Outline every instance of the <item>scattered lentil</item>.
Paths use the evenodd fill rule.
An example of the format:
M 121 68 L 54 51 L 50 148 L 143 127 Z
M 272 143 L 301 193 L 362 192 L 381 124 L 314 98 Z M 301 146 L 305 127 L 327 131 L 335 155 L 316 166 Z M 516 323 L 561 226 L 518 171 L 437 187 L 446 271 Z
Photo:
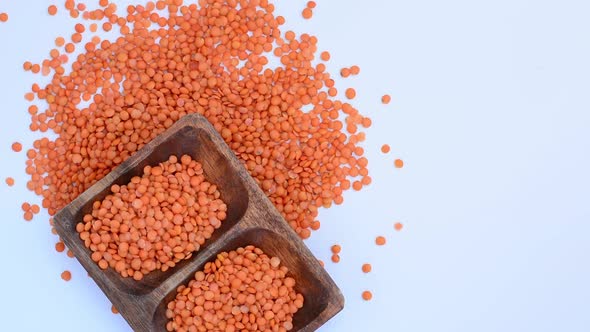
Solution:
M 341 246 L 336 244 L 331 247 L 331 252 L 334 254 L 339 254 L 341 251 Z
M 11 177 L 7 177 L 5 181 L 7 185 L 11 187 L 13 186 L 15 182 L 13 178 Z
M 362 270 L 364 273 L 368 273 L 371 272 L 372 268 L 371 264 L 366 263 L 362 265 Z
M 404 164 L 403 160 L 399 159 L 395 159 L 394 164 L 396 168 L 403 168 Z
M 311 19 L 313 15 L 312 9 L 311 9 L 308 7 L 307 7 L 303 9 L 302 14 L 303 18 L 306 19 Z
M 386 94 L 382 96 L 381 100 L 383 104 L 389 104 L 391 100 L 391 96 L 387 94 Z
M 375 242 L 377 245 L 382 246 L 386 244 L 386 238 L 382 236 L 377 236 Z
M 0 13 L 0 22 L 7 22 L 8 20 L 8 14 L 6 13 Z
M 332 262 L 337 263 L 341 262 L 340 261 L 340 256 L 337 254 L 333 254 L 331 257 Z
M 369 291 L 364 291 L 362 294 L 362 296 L 363 300 L 368 301 L 370 301 L 372 298 L 372 293 Z
M 389 153 L 391 149 L 389 145 L 388 144 L 384 144 L 381 148 L 381 152 L 384 153 Z
M 56 15 L 58 10 L 57 6 L 53 5 L 49 5 L 51 6 L 48 6 L 48 11 L 49 15 Z
M 30 211 L 26 211 L 23 216 L 24 220 L 27 221 L 32 221 L 32 220 L 34 216 L 32 212 Z
M 354 99 L 356 96 L 356 92 L 354 88 L 347 88 L 345 92 L 345 96 L 349 99 Z
M 49 61 L 43 65 L 42 74 L 54 73 L 50 84 L 35 92 L 37 98 L 47 101 L 50 107 L 43 113 L 32 115 L 31 129 L 41 131 L 54 130 L 58 139 L 42 138 L 36 142 L 37 157 L 30 159 L 32 173 L 29 188 L 43 196 L 43 204 L 51 216 L 185 114 L 199 113 L 207 117 L 242 161 L 250 173 L 300 237 L 307 238 L 319 225 L 316 221 L 319 208 L 342 203 L 345 179 L 369 172 L 355 161 L 361 157 L 352 153 L 365 134 L 357 130 L 364 118 L 350 104 L 332 99 L 338 93 L 324 64 L 312 65 L 317 49 L 317 38 L 306 34 L 297 36 L 291 31 L 282 34 L 279 28 L 285 21 L 283 17 L 273 15 L 274 6 L 265 1 L 209 3 L 184 5 L 180 2 L 157 2 L 153 7 L 167 10 L 172 19 L 146 9 L 141 13 L 136 10 L 124 18 L 115 15 L 115 5 L 102 1 L 101 15 L 92 14 L 105 30 L 111 30 L 113 23 L 120 27 L 122 36 L 115 41 L 103 40 L 87 44 L 73 63 L 71 72 L 66 74 L 63 62 L 49 67 Z M 269 54 L 280 58 L 281 67 L 267 68 Z M 74 43 L 66 43 L 63 50 L 69 54 L 75 51 Z M 30 65 L 31 72 L 41 73 L 40 64 Z M 302 111 L 305 105 L 314 105 L 312 111 Z M 229 30 L 219 28 L 228 25 L 239 27 Z M 360 181 L 354 187 L 358 190 L 364 183 Z M 329 53 L 323 52 L 321 57 L 329 59 Z M 78 13 L 71 4 L 70 14 Z M 339 120 L 342 113 L 346 121 Z M 83 101 L 91 102 L 83 107 Z
M 62 252 L 66 249 L 64 243 L 60 241 L 55 244 L 55 249 L 56 251 L 61 253 Z
M 403 224 L 399 222 L 398 222 L 394 224 L 394 229 L 397 231 L 401 231 L 403 228 Z
M 350 76 L 350 69 L 348 68 L 342 68 L 340 72 L 341 76 L 346 78 Z
M 14 142 L 16 143 L 13 143 L 11 147 L 14 152 L 21 152 L 22 150 L 22 144 L 18 142 Z
M 72 276 L 71 277 L 71 272 L 67 270 L 66 270 L 61 273 L 61 277 L 65 282 L 70 281 Z

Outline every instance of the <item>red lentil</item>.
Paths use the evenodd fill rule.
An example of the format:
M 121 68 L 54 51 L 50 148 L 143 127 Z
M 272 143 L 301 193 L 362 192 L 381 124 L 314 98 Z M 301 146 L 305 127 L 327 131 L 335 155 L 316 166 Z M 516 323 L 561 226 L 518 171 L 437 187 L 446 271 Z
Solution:
M 14 142 L 16 143 L 13 143 L 11 147 L 14 152 L 21 152 L 22 150 L 22 144 L 18 142 Z
M 368 301 L 370 301 L 372 298 L 372 293 L 369 291 L 364 291 L 362 294 L 362 296 L 363 300 Z
M 307 8 L 304 8 L 302 12 L 302 15 L 304 19 L 311 19 L 313 15 L 312 8 L 311 10 L 308 6 Z
M 382 96 L 381 100 L 383 104 L 389 104 L 391 100 L 391 99 L 390 95 L 387 94 Z
M 349 99 L 354 99 L 356 96 L 356 92 L 354 88 L 347 88 L 345 92 L 345 96 Z
M 65 246 L 66 245 L 62 242 L 57 242 L 55 245 L 55 249 L 56 251 L 61 253 L 62 252 L 66 249 Z
M 71 277 L 71 272 L 67 270 L 61 273 L 61 277 L 65 282 L 70 281 L 72 276 Z
M 381 148 L 381 152 L 384 153 L 389 153 L 391 149 L 389 145 L 388 144 L 384 144 Z
M 5 181 L 7 185 L 11 187 L 13 186 L 15 182 L 13 178 L 11 177 L 7 177 Z
M 337 254 L 333 254 L 331 257 L 331 261 L 335 263 L 339 263 L 340 261 L 340 256 Z
M 92 253 L 91 258 L 103 269 L 110 267 L 125 277 L 132 277 L 136 280 L 140 280 L 147 274 L 156 270 L 166 271 L 182 260 L 191 258 L 193 253 L 198 250 L 226 218 L 227 207 L 220 198 L 220 193 L 215 185 L 205 181 L 202 166 L 186 154 L 180 158 L 172 156 L 166 161 L 154 167 L 146 166 L 142 177 L 133 177 L 128 185 L 112 185 L 110 194 L 103 201 L 94 203 L 92 213 L 85 216 L 76 228 L 85 245 Z M 137 112 L 131 111 L 131 117 L 135 117 Z M 73 160 L 77 164 L 81 160 Z
M 51 6 L 48 6 L 48 11 L 49 15 L 56 15 L 58 10 L 57 6 L 53 5 L 49 5 Z
M 394 225 L 394 229 L 397 231 L 401 231 L 403 228 L 403 224 L 399 222 L 396 222 Z
M 386 240 L 385 237 L 381 236 L 377 236 L 375 242 L 377 245 L 382 246 L 386 244 Z
M 350 76 L 350 69 L 348 68 L 342 68 L 340 72 L 341 76 L 346 78 Z
M 37 156 L 31 160 L 32 180 L 27 187 L 43 196 L 43 204 L 51 216 L 185 114 L 202 113 L 220 133 L 294 230 L 304 239 L 310 236 L 320 208 L 342 203 L 343 182 L 349 177 L 369 172 L 355 161 L 361 157 L 352 153 L 365 136 L 357 130 L 364 118 L 349 104 L 333 99 L 337 92 L 332 79 L 324 67 L 311 65 L 317 51 L 317 38 L 306 34 L 297 36 L 292 32 L 280 33 L 284 18 L 273 15 L 274 6 L 266 1 L 254 1 L 242 4 L 227 2 L 198 6 L 157 2 L 154 7 L 168 10 L 177 16 L 170 20 L 146 9 L 143 14 L 136 11 L 125 18 L 115 16 L 115 5 L 101 0 L 102 14 L 93 14 L 106 30 L 117 24 L 124 35 L 115 41 L 103 40 L 86 46 L 72 64 L 72 72 L 67 74 L 61 64 L 54 70 L 48 63 L 43 66 L 43 74 L 53 73 L 53 80 L 35 93 L 37 98 L 47 101 L 49 107 L 45 113 L 36 114 L 30 129 L 39 131 L 54 130 L 58 139 L 43 138 L 37 141 Z M 282 64 L 277 69 L 266 69 L 267 55 L 276 54 Z M 226 31 L 218 27 L 222 22 L 241 28 Z M 69 54 L 75 51 L 74 43 L 67 43 L 63 49 Z M 355 182 L 354 189 L 359 190 L 366 181 Z M 42 67 L 31 64 L 31 71 L 38 73 Z M 131 110 L 139 110 L 137 118 L 130 118 Z M 313 111 L 302 111 L 305 105 L 313 105 Z M 323 52 L 320 57 L 329 59 L 329 53 Z M 74 5 L 69 6 L 70 14 L 75 14 Z M 206 24 L 210 29 L 202 30 L 200 24 Z M 89 106 L 82 106 L 82 101 L 89 101 Z M 345 121 L 338 119 L 344 113 Z
M 175 299 L 167 304 L 166 316 L 169 320 L 166 326 L 166 331 L 289 331 L 293 329 L 293 317 L 297 311 L 303 307 L 304 297 L 295 291 L 296 280 L 287 276 L 288 269 L 280 264 L 281 260 L 276 257 L 269 258 L 262 250 L 253 246 L 248 246 L 234 251 L 220 253 L 214 261 L 206 263 L 203 271 L 196 272 L 193 279 L 186 285 L 179 285 Z
M 404 164 L 403 160 L 399 159 L 395 159 L 394 164 L 395 167 L 398 168 L 403 168 Z
M 32 212 L 30 211 L 26 211 L 23 216 L 24 220 L 27 221 L 32 221 L 32 220 L 34 216 Z
M 331 248 L 331 252 L 334 254 L 339 254 L 341 251 L 341 246 L 339 245 L 333 245 Z
M 8 14 L 6 13 L 0 13 L 0 22 L 7 22 L 8 20 Z
M 365 273 L 370 273 L 372 269 L 372 265 L 367 263 L 362 265 L 362 271 Z

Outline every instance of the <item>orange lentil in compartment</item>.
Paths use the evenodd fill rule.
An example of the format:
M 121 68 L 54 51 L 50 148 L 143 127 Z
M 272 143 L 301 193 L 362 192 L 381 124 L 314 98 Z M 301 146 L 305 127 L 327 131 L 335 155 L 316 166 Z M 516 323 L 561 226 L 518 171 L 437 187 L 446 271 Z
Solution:
M 205 180 L 202 166 L 187 155 L 180 157 L 172 156 L 166 161 L 154 167 L 146 166 L 142 176 L 133 177 L 127 185 L 112 185 L 110 194 L 104 200 L 95 202 L 91 213 L 84 216 L 83 221 L 77 224 L 76 229 L 85 245 L 92 253 L 91 258 L 101 269 L 112 268 L 124 277 L 131 277 L 136 280 L 141 280 L 147 274 L 156 270 L 166 271 L 182 260 L 190 258 L 212 235 L 226 217 L 227 206 L 220 198 L 220 193 L 215 185 Z M 136 116 L 132 111 L 131 116 Z
M 304 297 L 295 291 L 296 280 L 288 276 L 288 269 L 281 265 L 281 260 L 277 257 L 269 257 L 260 249 L 253 246 L 247 246 L 233 251 L 220 253 L 214 261 L 206 263 L 203 270 L 195 273 L 194 277 L 189 283 L 178 287 L 176 297 L 167 305 L 166 316 L 169 320 L 166 326 L 167 331 L 242 331 L 289 331 L 293 329 L 293 317 L 304 304 Z M 216 310 L 214 314 L 210 309 Z

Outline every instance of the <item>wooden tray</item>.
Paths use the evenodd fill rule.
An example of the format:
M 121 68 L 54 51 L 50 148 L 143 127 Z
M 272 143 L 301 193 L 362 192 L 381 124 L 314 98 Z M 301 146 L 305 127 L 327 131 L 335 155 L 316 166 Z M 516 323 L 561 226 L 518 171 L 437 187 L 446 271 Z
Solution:
M 314 331 L 343 309 L 344 299 L 335 283 L 261 190 L 217 132 L 204 117 L 195 114 L 185 116 L 69 204 L 55 215 L 55 226 L 60 237 L 114 305 L 135 331 L 165 331 L 166 318 L 165 313 L 167 303 L 175 297 L 177 287 L 193 278 L 195 272 L 201 270 L 206 262 L 213 260 L 219 252 L 228 251 L 251 244 L 261 248 L 267 255 L 279 257 L 297 283 L 296 290 L 304 295 L 304 306 L 294 316 L 294 331 Z M 138 282 L 130 278 L 124 278 L 111 268 L 103 271 L 91 259 L 91 252 L 84 245 L 75 228 L 85 215 L 91 212 L 93 202 L 101 200 L 108 195 L 112 184 L 126 185 L 133 176 L 141 176 L 146 165 L 155 165 L 166 160 L 172 154 L 179 156 L 187 154 L 202 164 L 207 180 L 217 185 L 228 207 L 227 218 L 209 240 L 190 259 L 181 262 L 166 272 L 154 271 Z

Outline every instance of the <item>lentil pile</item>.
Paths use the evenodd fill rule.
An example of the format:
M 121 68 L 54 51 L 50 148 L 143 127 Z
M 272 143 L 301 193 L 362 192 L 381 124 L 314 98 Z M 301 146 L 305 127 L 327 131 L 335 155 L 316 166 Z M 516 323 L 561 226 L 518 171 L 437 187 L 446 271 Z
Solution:
M 188 286 L 182 285 L 178 287 L 176 298 L 168 304 L 166 314 L 169 321 L 166 327 L 168 331 L 290 331 L 293 327 L 292 320 L 295 313 L 303 306 L 304 300 L 303 296 L 294 290 L 296 280 L 286 276 L 289 270 L 282 265 L 278 257 L 269 257 L 260 249 L 253 246 L 247 246 L 233 251 L 218 254 L 216 260 L 206 264 L 203 271 L 196 272 L 194 279 L 189 282 Z
M 168 160 L 155 167 L 145 166 L 143 177 L 134 177 L 128 185 L 115 185 L 111 187 L 112 195 L 108 195 L 102 202 L 98 201 L 94 203 L 92 213 L 85 216 L 76 228 L 85 244 L 92 252 L 91 258 L 103 269 L 113 268 L 124 277 L 132 277 L 136 280 L 140 280 L 147 274 L 156 270 L 166 271 L 180 261 L 191 257 L 193 252 L 197 251 L 221 224 L 226 217 L 227 206 L 220 198 L 220 193 L 215 185 L 204 180 L 202 165 L 185 155 L 179 159 L 175 156 L 170 156 Z
M 53 215 L 76 197 L 185 114 L 200 113 L 212 123 L 291 226 L 304 239 L 321 226 L 317 218 L 319 208 L 343 203 L 342 193 L 350 188 L 353 180 L 357 190 L 371 182 L 363 149 L 357 145 L 366 138 L 360 128 L 371 126 L 371 120 L 361 115 L 351 104 L 335 99 L 338 92 L 325 64 L 316 62 L 317 38 L 308 34 L 296 35 L 293 31 L 281 32 L 284 17 L 274 15 L 274 5 L 265 0 L 200 0 L 196 3 L 184 4 L 182 0 L 151 1 L 144 5 L 129 6 L 123 14 L 115 3 L 101 0 L 99 8 L 74 7 L 73 1 L 66 1 L 66 8 L 72 16 L 92 23 L 88 29 L 81 23 L 76 25 L 71 38 L 58 38 L 49 58 L 38 64 L 27 61 L 23 69 L 51 76 L 51 82 L 45 86 L 34 84 L 26 99 L 47 101 L 46 110 L 41 104 L 30 108 L 32 131 L 53 131 L 58 138 L 43 138 L 36 141 L 26 169 L 31 178 L 26 187 L 43 197 L 42 205 Z M 121 36 L 113 40 L 103 40 L 91 34 L 98 26 L 107 31 L 118 29 Z M 69 66 L 68 55 L 84 43 L 82 51 Z M 274 68 L 268 62 L 273 56 L 280 64 Z

